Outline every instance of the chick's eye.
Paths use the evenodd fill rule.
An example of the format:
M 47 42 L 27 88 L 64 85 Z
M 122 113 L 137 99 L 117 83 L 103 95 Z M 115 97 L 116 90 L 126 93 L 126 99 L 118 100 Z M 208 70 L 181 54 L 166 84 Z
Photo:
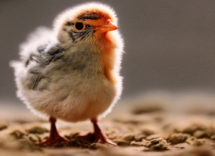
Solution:
M 83 23 L 79 22 L 77 22 L 76 24 L 75 22 L 75 27 L 76 31 L 81 31 L 85 29 L 85 25 Z

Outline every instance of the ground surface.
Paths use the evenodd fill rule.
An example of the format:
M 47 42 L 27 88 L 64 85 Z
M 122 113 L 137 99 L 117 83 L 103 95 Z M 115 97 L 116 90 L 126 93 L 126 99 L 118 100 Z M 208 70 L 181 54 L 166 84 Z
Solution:
M 92 131 L 92 127 L 89 121 L 75 124 L 60 122 L 57 125 L 61 135 L 69 139 L 71 142 L 66 144 L 64 143 L 59 143 L 49 147 L 44 147 L 42 148 L 35 145 L 35 143 L 45 139 L 48 135 L 49 129 L 49 123 L 41 120 L 26 110 L 21 111 L 11 108 L 7 108 L 3 107 L 0 111 L 1 115 L 0 122 L 0 156 L 92 156 L 174 156 L 215 156 L 215 110 L 213 107 L 205 108 L 204 102 L 196 107 L 189 107 L 184 109 L 182 113 L 176 113 L 177 111 L 171 111 L 164 105 L 161 103 L 169 103 L 166 101 L 152 100 L 150 101 L 127 102 L 129 104 L 121 104 L 116 107 L 111 115 L 101 121 L 101 124 L 108 137 L 113 141 L 119 145 L 117 146 L 106 145 L 99 143 L 92 143 L 82 140 L 76 138 L 77 134 Z

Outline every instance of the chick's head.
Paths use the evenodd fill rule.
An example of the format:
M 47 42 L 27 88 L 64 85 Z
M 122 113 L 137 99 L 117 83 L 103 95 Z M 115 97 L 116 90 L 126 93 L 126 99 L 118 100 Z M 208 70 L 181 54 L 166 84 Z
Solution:
M 118 29 L 117 26 L 117 18 L 115 12 L 109 7 L 105 5 L 97 3 L 87 3 L 67 10 L 58 16 L 56 20 L 55 21 L 55 32 L 57 33 L 57 37 L 60 42 L 63 43 L 73 44 L 74 43 L 81 43 L 89 41 L 96 43 L 96 41 L 101 40 L 102 40 L 102 38 L 107 32 Z

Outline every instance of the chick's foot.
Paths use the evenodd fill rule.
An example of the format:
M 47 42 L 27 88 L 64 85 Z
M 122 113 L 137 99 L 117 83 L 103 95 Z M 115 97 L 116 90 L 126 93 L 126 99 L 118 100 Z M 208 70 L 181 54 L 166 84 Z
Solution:
M 67 139 L 63 137 L 62 138 L 59 134 L 59 136 L 55 136 L 54 138 L 50 138 L 50 137 L 46 140 L 42 142 L 36 144 L 36 145 L 41 146 L 50 146 L 63 142 L 69 142 L 67 143 L 71 142 Z
M 94 131 L 93 133 L 89 133 L 84 135 L 79 135 L 78 138 L 89 141 L 90 142 L 97 142 L 102 141 L 100 142 L 105 143 L 116 146 L 118 144 L 116 144 L 110 140 L 102 130 L 99 124 L 98 123 L 97 119 L 91 119 L 92 124 L 93 122 Z
M 59 135 L 59 134 L 56 127 L 55 122 L 56 124 L 56 119 L 52 117 L 51 116 L 49 120 L 51 124 L 50 135 L 48 139 L 42 142 L 36 144 L 39 146 L 49 146 L 54 145 L 60 142 L 70 142 L 69 140 Z

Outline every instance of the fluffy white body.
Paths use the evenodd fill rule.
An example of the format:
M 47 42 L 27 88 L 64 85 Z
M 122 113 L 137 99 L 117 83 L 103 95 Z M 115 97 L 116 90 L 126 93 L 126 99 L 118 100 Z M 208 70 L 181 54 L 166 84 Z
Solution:
M 122 78 L 120 74 L 121 55 L 123 51 L 123 41 L 118 31 L 113 31 L 107 32 L 115 39 L 109 43 L 103 42 L 92 39 L 81 40 L 75 43 L 66 41 L 70 40 L 68 35 L 63 34 L 62 28 L 64 27 L 58 26 L 66 20 L 65 16 L 70 12 L 76 13 L 76 10 L 80 10 L 84 6 L 78 6 L 78 7 L 70 9 L 60 15 L 55 22 L 55 29 L 39 28 L 29 36 L 28 41 L 21 45 L 20 52 L 21 61 L 15 61 L 11 62 L 11 66 L 15 69 L 15 80 L 18 88 L 17 95 L 27 106 L 32 112 L 42 117 L 52 117 L 67 121 L 73 122 L 82 121 L 88 119 L 104 117 L 110 111 L 121 95 L 122 89 Z M 113 65 L 111 71 L 115 81 L 113 84 L 104 74 L 104 68 L 101 63 L 102 59 L 101 52 L 107 46 L 115 55 L 114 59 L 109 60 Z M 110 8 L 104 5 L 95 3 L 88 4 L 88 7 L 96 5 L 114 13 Z M 52 54 L 59 50 L 63 51 L 56 55 Z

